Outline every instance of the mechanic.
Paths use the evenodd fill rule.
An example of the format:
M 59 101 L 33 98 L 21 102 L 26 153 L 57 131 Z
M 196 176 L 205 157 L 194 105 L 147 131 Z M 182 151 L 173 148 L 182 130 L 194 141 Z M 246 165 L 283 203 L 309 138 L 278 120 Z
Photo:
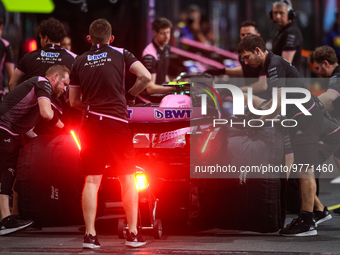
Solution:
M 87 41 L 93 45 L 90 50 L 77 57 L 73 65 L 71 73 L 70 102 L 71 106 L 83 110 L 83 121 L 80 131 L 80 139 L 82 147 L 80 154 L 83 174 L 86 176 L 82 199 L 82 207 L 86 230 L 83 243 L 83 248 L 99 248 L 100 244 L 95 229 L 95 223 L 98 191 L 106 165 L 111 164 L 115 168 L 121 184 L 123 206 L 125 211 L 129 228 L 125 244 L 132 247 L 138 247 L 146 244 L 145 239 L 137 229 L 138 207 L 138 195 L 134 179 L 135 165 L 134 150 L 132 140 L 132 134 L 128 124 L 127 115 L 127 103 L 125 97 L 125 86 L 124 81 L 125 71 L 128 70 L 137 76 L 136 82 L 128 92 L 130 98 L 136 96 L 143 90 L 151 79 L 151 73 L 126 49 L 113 47 L 109 45 L 114 39 L 110 23 L 103 19 L 97 19 L 90 24 Z
M 252 68 L 247 65 L 245 65 L 243 60 L 239 54 L 239 61 L 241 65 L 236 67 L 229 68 L 215 69 L 210 69 L 204 72 L 215 76 L 218 75 L 223 75 L 225 74 L 229 76 L 236 77 L 242 77 L 246 78 L 245 81 L 245 86 L 242 86 L 241 89 L 243 92 L 247 92 L 248 87 L 253 87 L 253 93 L 261 98 L 264 98 L 268 100 L 271 98 L 271 94 L 267 95 L 266 91 L 267 89 L 267 85 L 265 81 L 262 77 L 259 77 L 260 72 L 260 68 Z M 246 20 L 241 23 L 239 36 L 241 41 L 246 35 L 252 34 L 260 36 L 260 34 L 258 30 L 258 26 L 256 22 L 250 20 Z
M 6 72 L 9 81 L 14 72 L 14 65 L 15 67 L 12 48 L 9 42 L 1 37 L 2 37 L 4 23 L 2 18 L 0 18 L 0 58 L 1 62 L 0 71 L 0 102 L 2 101 L 2 97 L 3 97 L 5 93 L 4 90 L 4 68 Z
M 42 48 L 25 54 L 20 61 L 18 66 L 15 70 L 13 75 L 9 82 L 9 86 L 10 90 L 16 87 L 21 82 L 34 76 L 44 76 L 49 67 L 56 65 L 65 65 L 70 71 L 74 60 L 77 55 L 60 47 L 60 44 L 66 34 L 66 30 L 61 22 L 52 17 L 45 20 L 43 20 L 38 26 L 36 30 L 36 35 L 39 36 Z M 64 131 L 47 122 L 42 120 L 37 123 L 33 129 L 26 134 L 27 137 L 33 137 L 37 135 L 48 134 L 48 135 L 60 133 Z M 67 118 L 63 115 L 68 111 L 68 107 L 67 100 L 68 93 L 63 93 L 63 95 L 59 97 L 59 95 L 52 95 L 51 100 L 53 111 L 64 121 Z M 12 210 L 14 214 L 19 214 L 17 195 L 15 191 L 13 193 L 13 206 Z
M 19 84 L 25 80 L 30 78 L 34 76 L 44 76 L 47 69 L 53 65 L 64 65 L 68 68 L 71 69 L 73 61 L 76 57 L 76 54 L 64 49 L 60 46 L 61 42 L 66 35 L 66 31 L 62 23 L 56 19 L 51 17 L 46 20 L 42 21 L 37 28 L 36 33 L 39 37 L 42 48 L 32 52 L 26 53 L 19 63 L 15 70 L 13 75 L 9 82 L 9 86 L 10 90 L 11 90 Z
M 0 154 L 0 211 L 2 218 L 0 231 L 0 235 L 6 235 L 25 228 L 33 224 L 33 220 L 23 220 L 10 212 L 9 199 L 14 181 L 15 181 L 17 162 L 21 145 L 21 135 L 24 134 L 34 126 L 42 118 L 59 128 L 63 128 L 64 125 L 53 111 L 51 105 L 51 98 L 53 94 L 60 95 L 69 84 L 69 76 L 70 72 L 68 68 L 62 65 L 54 65 L 47 70 L 45 77 L 37 76 L 30 78 L 7 94 L 4 100 L 0 105 L 0 135 L 1 139 Z
M 267 51 L 265 44 L 262 38 L 256 35 L 248 35 L 238 44 L 238 52 L 244 60 L 246 65 L 256 68 L 260 66 L 263 67 L 261 75 L 265 75 L 267 79 L 268 89 L 272 90 L 272 88 L 292 87 L 305 88 L 305 87 L 297 69 L 295 68 L 281 57 Z M 310 167 L 318 164 L 318 159 L 319 153 L 318 144 L 321 132 L 323 120 L 322 112 L 315 104 L 312 98 L 307 102 L 302 105 L 313 115 L 309 116 L 304 115 L 295 105 L 287 105 L 287 119 L 294 118 L 298 123 L 296 127 L 288 129 L 294 155 L 294 164 L 309 164 Z M 299 173 L 300 190 L 302 203 L 301 204 L 301 211 L 298 218 L 293 220 L 286 228 L 281 229 L 280 234 L 288 236 L 305 236 L 318 235 L 313 218 L 314 201 L 316 193 L 316 184 L 314 175 L 311 168 L 308 168 Z M 268 116 L 262 116 L 261 119 L 269 119 L 277 116 L 280 109 L 280 103 L 275 112 Z M 289 99 L 298 99 L 302 97 L 302 93 L 291 93 Z M 278 102 L 281 102 L 281 90 L 278 90 Z M 270 101 L 263 109 L 269 109 L 272 102 Z
M 340 86 L 339 82 L 340 76 L 340 68 L 336 54 L 335 50 L 329 46 L 320 46 L 310 53 L 308 58 L 309 62 L 314 65 L 315 71 L 319 77 L 329 78 L 329 82 L 328 86 L 327 91 L 318 96 L 326 111 L 330 112 L 335 118 L 339 119 L 340 115 L 339 109 L 340 97 Z M 337 149 L 333 156 L 339 169 L 340 167 L 340 149 Z M 324 209 L 325 212 L 328 209 Z M 321 211 L 321 208 L 318 209 Z
M 278 29 L 277 33 L 273 39 L 272 48 L 272 52 L 277 55 L 281 56 L 287 60 L 290 63 L 296 67 L 299 72 L 301 72 L 301 53 L 303 42 L 302 34 L 299 29 L 295 24 L 294 20 L 296 16 L 296 13 L 291 4 L 286 0 L 281 0 L 273 3 L 272 9 L 269 14 L 272 21 L 277 25 Z
M 49 67 L 56 64 L 60 65 L 64 65 L 71 70 L 72 65 L 76 56 L 77 55 L 61 47 L 61 42 L 65 37 L 66 31 L 62 23 L 58 20 L 52 17 L 42 21 L 38 26 L 36 30 L 36 35 L 39 36 L 42 48 L 24 55 L 15 71 L 10 83 L 10 89 L 12 89 L 21 82 L 33 76 L 43 76 Z M 52 96 L 52 104 L 54 112 L 66 120 L 65 113 L 70 111 L 67 102 L 68 93 L 64 93 L 61 97 Z M 52 126 L 44 121 L 40 121 L 34 129 L 34 135 L 49 134 L 54 134 L 61 131 Z
M 147 103 L 151 102 L 155 103 L 159 103 L 156 97 L 150 97 L 150 95 L 157 94 L 166 94 L 174 89 L 170 87 L 161 86 L 165 82 L 169 82 L 168 71 L 169 66 L 170 46 L 168 45 L 171 35 L 172 22 L 162 16 L 153 20 L 152 27 L 153 39 L 151 43 L 147 45 L 142 54 L 142 62 L 144 65 L 152 75 L 151 80 L 147 85 L 146 90 L 141 93 L 137 98 L 142 102 Z

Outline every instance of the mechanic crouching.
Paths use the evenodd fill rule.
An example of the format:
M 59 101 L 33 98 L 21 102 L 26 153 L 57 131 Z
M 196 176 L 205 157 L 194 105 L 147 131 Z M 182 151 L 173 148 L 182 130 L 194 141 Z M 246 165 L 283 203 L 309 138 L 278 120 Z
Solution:
M 10 210 L 9 199 L 15 179 L 18 158 L 21 145 L 21 136 L 33 128 L 38 123 L 41 118 L 49 122 L 59 128 L 63 128 L 64 124 L 59 119 L 51 107 L 51 99 L 53 95 L 57 96 L 62 94 L 70 81 L 70 70 L 63 65 L 54 65 L 46 71 L 45 77 L 37 76 L 31 78 L 20 84 L 11 91 L 0 105 L 0 199 L 0 211 L 2 219 L 0 231 L 0 235 L 5 235 L 27 228 L 33 224 L 33 220 L 23 220 L 17 215 L 12 215 Z

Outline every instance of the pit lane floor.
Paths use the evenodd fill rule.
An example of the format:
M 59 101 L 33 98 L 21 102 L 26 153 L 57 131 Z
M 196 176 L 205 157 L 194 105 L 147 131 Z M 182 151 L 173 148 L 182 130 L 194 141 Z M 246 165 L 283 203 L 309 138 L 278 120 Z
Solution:
M 98 234 L 102 247 L 97 250 L 82 250 L 83 226 L 50 227 L 40 230 L 32 228 L 6 236 L 0 236 L 0 254 L 16 254 L 20 255 L 29 254 L 35 255 L 56 254 L 127 254 L 131 255 L 150 254 L 161 254 L 165 255 L 172 254 L 201 255 L 229 255 L 233 254 L 242 255 L 279 255 L 283 254 L 310 255 L 323 255 L 340 254 L 340 214 L 332 213 L 333 219 L 322 224 L 318 228 L 318 235 L 310 237 L 282 237 L 277 233 L 263 234 L 252 232 L 212 229 L 204 231 L 188 233 L 177 228 L 175 231 L 170 229 L 164 229 L 163 237 L 159 240 L 154 239 L 151 233 L 145 232 L 144 234 L 147 239 L 147 244 L 145 248 L 139 248 L 133 249 L 124 247 L 124 240 L 117 238 L 116 231 L 117 221 L 98 221 L 97 228 L 99 229 Z M 340 183 L 336 184 L 330 184 L 331 179 L 320 179 L 320 197 L 324 204 L 328 206 L 340 204 Z M 286 221 L 289 222 L 294 215 L 288 215 Z M 111 229 L 103 232 L 101 224 L 104 224 L 106 229 Z

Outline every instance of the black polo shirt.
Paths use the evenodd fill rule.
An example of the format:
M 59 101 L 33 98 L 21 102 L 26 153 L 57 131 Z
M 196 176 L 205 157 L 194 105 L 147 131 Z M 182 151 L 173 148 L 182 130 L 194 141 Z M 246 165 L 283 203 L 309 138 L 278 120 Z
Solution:
M 25 54 L 19 63 L 17 69 L 26 75 L 25 80 L 34 76 L 45 76 L 45 72 L 46 72 L 48 68 L 54 65 L 64 65 L 68 68 L 71 69 L 73 62 L 77 55 L 65 49 L 61 48 L 61 46 L 53 44 L 47 44 L 44 48 Z
M 260 73 L 260 76 L 266 76 L 268 86 L 267 93 L 272 94 L 272 90 L 274 87 L 279 88 L 285 87 L 306 88 L 303 79 L 297 69 L 287 61 L 283 58 L 270 52 L 269 52 L 267 56 L 263 67 Z M 295 105 L 289 104 L 287 106 L 287 117 L 291 118 L 297 113 L 301 112 Z M 302 98 L 306 96 L 301 93 L 287 93 L 287 99 Z M 307 110 L 314 105 L 314 101 L 312 97 L 309 101 L 303 104 L 303 105 Z
M 90 50 L 77 57 L 72 68 L 70 86 L 80 87 L 82 95 L 83 110 L 89 108 L 90 112 L 97 114 L 106 115 L 110 117 L 114 117 L 119 120 L 127 123 L 127 112 L 125 94 L 125 77 L 126 71 L 131 69 L 132 65 L 138 61 L 132 53 L 125 49 L 113 47 L 106 44 L 98 44 L 92 46 Z
M 14 67 L 14 58 L 12 48 L 9 42 L 6 40 L 2 38 L 0 38 L 0 79 L 0 90 L 3 90 L 4 74 L 3 69 L 4 71 L 4 64 L 13 64 Z
M 296 51 L 293 59 L 292 64 L 296 67 L 299 72 L 301 72 L 301 52 L 303 44 L 303 38 L 301 33 L 299 29 L 295 24 L 296 23 L 292 22 L 280 29 L 276 35 L 273 40 L 272 47 L 272 52 L 277 55 L 282 56 L 282 52 L 287 51 Z
M 24 134 L 35 126 L 41 118 L 38 103 L 38 98 L 46 98 L 50 100 L 53 93 L 52 87 L 49 81 L 44 77 L 37 76 L 29 79 L 15 87 L 4 99 L 4 100 L 0 105 L 0 128 L 7 131 L 13 135 Z

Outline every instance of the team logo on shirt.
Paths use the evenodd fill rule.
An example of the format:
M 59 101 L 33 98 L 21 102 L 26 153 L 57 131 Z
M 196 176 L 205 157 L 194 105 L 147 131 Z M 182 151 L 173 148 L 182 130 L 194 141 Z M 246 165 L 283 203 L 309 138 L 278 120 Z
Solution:
M 97 60 L 104 58 L 108 57 L 107 56 L 107 52 L 103 52 L 103 53 L 95 55 L 87 55 L 87 59 L 88 61 Z
M 61 53 L 56 53 L 46 52 L 42 50 L 41 52 L 41 56 L 44 57 L 48 57 L 55 58 L 59 56 L 60 54 Z

